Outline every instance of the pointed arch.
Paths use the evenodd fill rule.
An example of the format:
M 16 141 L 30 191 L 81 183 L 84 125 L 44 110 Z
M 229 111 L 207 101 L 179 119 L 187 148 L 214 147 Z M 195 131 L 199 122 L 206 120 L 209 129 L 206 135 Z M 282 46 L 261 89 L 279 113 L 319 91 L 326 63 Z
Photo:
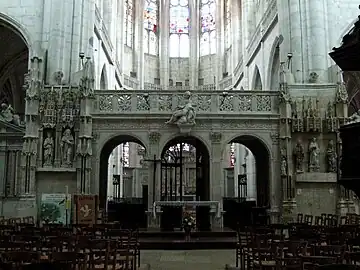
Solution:
M 276 37 L 273 44 L 270 52 L 270 56 L 268 70 L 269 72 L 267 76 L 267 84 L 266 89 L 270 89 L 270 90 L 274 91 L 278 90 L 279 86 L 279 82 L 280 62 L 280 51 L 279 47 L 280 43 L 280 38 Z
M 257 65 L 255 67 L 253 78 L 252 88 L 253 90 L 257 90 L 259 91 L 263 90 L 263 85 L 259 69 Z
M 101 72 L 100 83 L 100 88 L 101 90 L 105 90 L 108 89 L 108 82 L 107 77 L 106 66 L 104 65 Z

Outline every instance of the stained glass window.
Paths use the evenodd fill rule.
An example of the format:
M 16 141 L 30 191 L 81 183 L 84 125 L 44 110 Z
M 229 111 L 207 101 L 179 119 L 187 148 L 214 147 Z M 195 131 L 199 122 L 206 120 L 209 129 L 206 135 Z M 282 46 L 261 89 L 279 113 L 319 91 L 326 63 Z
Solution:
M 189 31 L 190 21 L 189 0 L 170 0 L 170 34 L 169 53 L 170 57 L 189 57 L 190 47 Z
M 130 46 L 128 47 L 133 47 L 133 34 L 134 14 L 134 9 L 133 0 L 125 0 L 124 17 L 125 21 L 124 28 L 124 41 L 125 45 Z
M 235 143 L 231 143 L 230 146 L 230 167 L 234 167 L 235 165 L 236 160 L 235 155 Z
M 230 47 L 232 43 L 231 38 L 231 13 L 230 0 L 225 0 L 225 47 L 226 49 Z
M 216 26 L 215 22 L 216 10 L 216 0 L 201 0 L 200 14 L 201 28 L 200 52 L 201 57 L 202 56 L 216 53 Z
M 145 0 L 144 17 L 144 29 L 145 27 L 144 36 L 144 52 L 149 54 L 156 55 L 158 54 L 158 1 L 156 0 Z

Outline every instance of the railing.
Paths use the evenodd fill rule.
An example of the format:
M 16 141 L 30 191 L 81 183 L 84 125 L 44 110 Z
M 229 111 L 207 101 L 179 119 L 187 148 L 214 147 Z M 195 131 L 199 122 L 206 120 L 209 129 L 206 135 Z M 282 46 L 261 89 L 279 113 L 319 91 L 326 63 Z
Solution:
M 139 81 L 136 79 L 124 74 L 123 76 L 124 80 L 124 82 L 123 83 L 125 88 L 130 88 L 136 90 L 138 90 L 139 86 Z
M 233 84 L 233 77 L 231 76 L 229 76 L 224 78 L 220 81 L 219 82 L 219 86 L 220 90 L 230 90 L 228 89 L 232 88 Z
M 96 96 L 93 114 L 134 114 L 154 113 L 159 114 L 163 113 L 166 114 L 175 110 L 179 105 L 183 105 L 186 101 L 184 99 L 184 92 L 164 91 L 141 91 L 95 90 L 95 96 Z M 247 114 L 252 113 L 269 115 L 270 114 L 278 114 L 278 92 L 272 91 L 231 91 L 227 92 L 221 91 L 192 91 L 192 102 L 198 113 L 219 115 L 226 114 Z
M 144 84 L 144 88 L 145 92 L 147 90 L 163 90 L 163 86 L 151 83 L 145 82 Z

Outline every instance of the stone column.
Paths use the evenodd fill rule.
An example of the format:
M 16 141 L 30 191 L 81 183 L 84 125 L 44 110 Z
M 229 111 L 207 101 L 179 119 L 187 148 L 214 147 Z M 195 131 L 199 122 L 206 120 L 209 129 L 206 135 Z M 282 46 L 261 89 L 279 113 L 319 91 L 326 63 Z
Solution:
M 242 20 L 242 25 L 241 29 L 243 29 L 242 36 L 242 48 L 241 48 L 243 59 L 248 59 L 247 47 L 249 43 L 251 37 L 249 32 L 248 30 L 250 26 L 251 28 L 251 6 L 254 1 L 252 0 L 243 0 L 242 3 L 241 15 L 243 19 Z M 244 72 L 243 85 L 244 89 L 249 90 L 250 88 L 249 84 L 250 82 L 249 74 L 249 70 L 247 66 L 244 65 Z
M 134 8 L 135 12 L 134 17 L 134 32 L 133 53 L 133 66 L 132 71 L 136 72 L 138 80 L 141 81 L 141 77 L 140 77 L 143 64 L 143 60 L 144 56 L 143 51 L 143 34 L 144 28 L 143 23 L 144 1 L 145 0 L 137 0 L 139 1 L 134 1 Z
M 198 86 L 199 54 L 200 31 L 199 22 L 199 8 L 200 1 L 189 1 L 190 7 L 190 28 L 189 32 L 190 42 L 190 57 L 189 61 L 190 71 L 189 81 L 190 89 L 194 89 Z
M 149 168 L 148 189 L 148 227 L 158 228 L 160 225 L 160 209 L 153 209 L 153 205 L 154 201 L 160 201 L 160 178 L 161 174 L 160 169 L 161 171 L 160 163 L 153 160 L 160 160 L 159 151 L 159 143 L 161 136 L 160 132 L 155 131 L 151 131 L 149 134 L 150 149 L 147 149 L 147 157 L 146 159 L 149 165 L 148 168 Z M 156 218 L 153 217 L 153 212 L 154 210 L 157 214 Z M 154 178 L 154 169 L 156 170 L 155 180 Z
M 120 3 L 118 6 L 117 24 L 117 33 L 116 31 L 117 39 L 117 48 L 118 54 L 117 60 L 119 61 L 120 65 L 120 72 L 122 75 L 123 69 L 123 65 L 128 63 L 124 63 L 123 59 L 124 59 L 124 33 L 124 16 L 125 8 L 123 3 Z
M 166 88 L 164 89 L 168 89 L 169 83 L 169 75 L 170 77 L 169 70 L 169 33 L 170 29 L 169 20 L 169 15 L 170 1 L 166 0 L 160 0 L 159 19 L 159 23 L 160 27 L 159 28 L 160 32 L 159 39 L 159 48 L 160 70 L 160 84 Z
M 6 170 L 6 166 L 8 165 L 6 161 L 7 143 L 7 141 L 5 140 L 1 140 L 0 143 L 0 184 L 0 195 L 2 198 L 5 194 L 6 176 L 5 174 Z M 2 128 L 1 132 L 6 132 L 6 128 Z
M 215 86 L 216 84 L 216 89 L 219 89 L 219 81 L 221 81 L 223 77 L 224 67 L 224 14 L 224 0 L 219 0 L 217 1 L 216 2 L 216 38 L 217 47 L 216 56 L 216 62 L 217 68 Z
M 42 75 L 43 65 L 42 60 L 36 57 L 33 57 L 30 62 L 30 68 L 29 81 L 25 90 L 26 90 L 25 116 L 26 124 L 24 140 L 21 161 L 21 173 L 19 173 L 19 180 L 21 184 L 20 196 L 35 196 L 36 192 L 35 186 L 36 177 L 36 173 L 39 137 L 39 98 L 41 94 L 43 83 L 43 73 Z
M 222 181 L 224 177 L 222 167 L 222 136 L 221 132 L 210 132 L 211 148 L 211 156 L 210 163 L 211 161 L 210 169 L 211 167 L 210 182 L 210 188 L 211 192 L 210 195 L 211 201 L 218 201 L 220 204 L 221 217 L 219 218 L 214 215 L 212 217 L 212 229 L 217 229 L 222 228 L 223 224 L 222 215 L 223 204 L 222 200 L 224 195 L 224 185 Z

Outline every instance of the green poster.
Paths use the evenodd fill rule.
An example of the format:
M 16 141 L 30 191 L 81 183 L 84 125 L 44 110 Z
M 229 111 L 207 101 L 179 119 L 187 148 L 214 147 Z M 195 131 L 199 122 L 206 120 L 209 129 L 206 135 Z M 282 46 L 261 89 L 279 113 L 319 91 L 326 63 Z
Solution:
M 71 212 L 71 195 L 57 193 L 55 194 L 42 194 L 41 198 L 40 211 L 40 219 L 42 223 L 57 224 L 70 224 Z

